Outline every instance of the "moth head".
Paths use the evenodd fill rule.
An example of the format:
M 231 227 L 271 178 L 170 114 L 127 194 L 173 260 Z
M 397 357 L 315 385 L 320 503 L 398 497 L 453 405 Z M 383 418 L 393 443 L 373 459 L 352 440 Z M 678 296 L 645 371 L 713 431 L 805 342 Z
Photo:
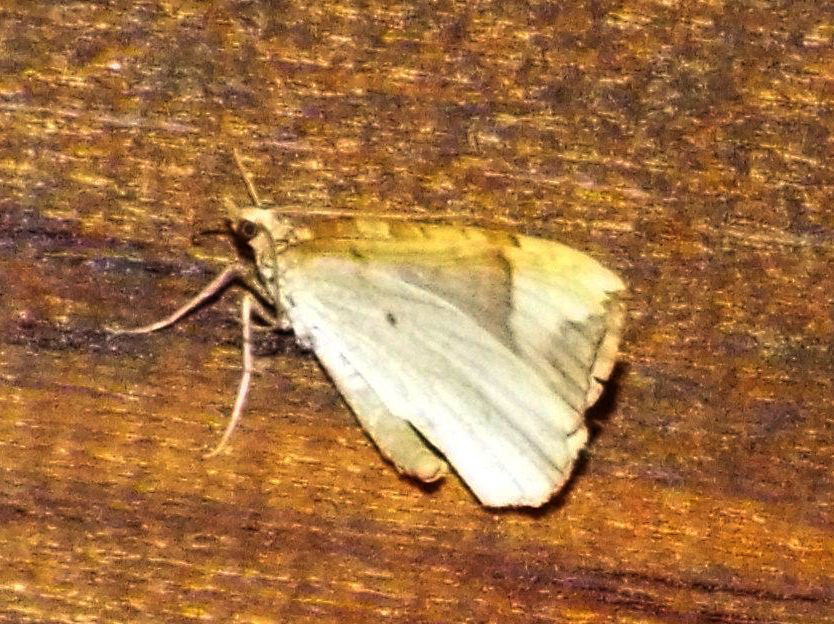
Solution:
M 235 238 L 242 244 L 250 246 L 259 258 L 268 253 L 272 253 L 268 248 L 275 246 L 284 247 L 291 239 L 294 227 L 287 218 L 276 212 L 274 208 L 266 204 L 244 206 L 239 207 L 228 199 L 226 203 L 228 213 L 227 222 Z

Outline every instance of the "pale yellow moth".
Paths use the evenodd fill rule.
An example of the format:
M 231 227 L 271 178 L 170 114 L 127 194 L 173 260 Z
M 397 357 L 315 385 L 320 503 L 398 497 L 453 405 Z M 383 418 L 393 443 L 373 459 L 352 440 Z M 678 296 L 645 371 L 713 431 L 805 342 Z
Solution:
M 197 296 L 168 317 L 152 325 L 113 333 L 145 333 L 168 326 L 236 281 L 242 284 L 243 374 L 229 422 L 215 453 L 225 445 L 242 413 L 253 369 L 251 338 L 253 316 L 274 328 L 294 331 L 297 342 L 315 353 L 372 440 L 398 471 L 427 483 L 442 478 L 448 471 L 445 457 L 484 506 L 542 506 L 564 485 L 588 436 L 583 412 L 597 400 L 614 364 L 624 318 L 624 285 L 619 277 L 585 254 L 558 243 L 533 237 L 473 227 L 421 223 L 382 218 L 292 217 L 260 202 L 248 176 L 243 172 L 254 205 L 229 208 L 229 226 L 235 238 L 251 247 L 255 265 L 231 264 Z

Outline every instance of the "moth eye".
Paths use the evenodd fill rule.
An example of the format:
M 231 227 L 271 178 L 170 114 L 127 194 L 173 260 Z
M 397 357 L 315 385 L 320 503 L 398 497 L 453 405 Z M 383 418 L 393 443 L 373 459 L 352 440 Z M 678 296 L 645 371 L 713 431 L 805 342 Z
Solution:
M 239 221 L 236 228 L 236 233 L 243 239 L 248 241 L 255 237 L 259 231 L 258 225 L 254 222 L 245 219 Z

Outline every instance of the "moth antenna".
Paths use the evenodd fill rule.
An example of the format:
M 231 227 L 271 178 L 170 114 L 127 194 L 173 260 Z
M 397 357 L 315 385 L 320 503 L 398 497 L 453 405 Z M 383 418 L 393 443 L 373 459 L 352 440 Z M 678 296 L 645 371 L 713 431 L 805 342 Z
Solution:
M 431 222 L 435 221 L 446 222 L 483 223 L 515 226 L 522 225 L 519 221 L 504 217 L 487 220 L 478 215 L 464 214 L 452 212 L 425 213 L 389 212 L 375 212 L 344 209 L 322 209 L 303 207 L 299 208 L 279 206 L 274 208 L 275 212 L 282 215 L 308 217 L 312 216 L 361 218 L 391 220 Z
M 255 206 L 260 207 L 261 203 L 254 185 L 249 174 L 243 165 L 241 157 L 237 149 L 235 147 L 232 151 L 237 166 L 243 178 L 250 196 Z

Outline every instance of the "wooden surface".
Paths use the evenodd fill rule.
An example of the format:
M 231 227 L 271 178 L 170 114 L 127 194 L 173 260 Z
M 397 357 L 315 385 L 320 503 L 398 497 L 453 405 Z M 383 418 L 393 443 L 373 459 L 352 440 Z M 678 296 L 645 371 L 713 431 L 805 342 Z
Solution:
M 834 269 L 834 16 L 825 3 L 657 3 L 621 2 L 489 3 L 128 2 L 0 2 L 0 622 L 733 622 L 834 622 L 834 353 Z M 559 239 L 590 253 L 623 275 L 631 287 L 629 324 L 615 385 L 592 415 L 594 437 L 567 492 L 539 513 L 483 510 L 456 478 L 426 490 L 398 477 L 379 457 L 318 365 L 286 336 L 264 338 L 251 403 L 227 453 L 206 461 L 201 454 L 219 439 L 239 375 L 239 332 L 234 293 L 163 334 L 107 341 L 102 326 L 154 321 L 199 290 L 235 253 L 221 238 L 192 244 L 191 235 L 222 217 L 222 196 L 246 197 L 230 154 L 239 147 L 263 194 L 284 205 L 409 215 L 459 214 L 474 222 Z

